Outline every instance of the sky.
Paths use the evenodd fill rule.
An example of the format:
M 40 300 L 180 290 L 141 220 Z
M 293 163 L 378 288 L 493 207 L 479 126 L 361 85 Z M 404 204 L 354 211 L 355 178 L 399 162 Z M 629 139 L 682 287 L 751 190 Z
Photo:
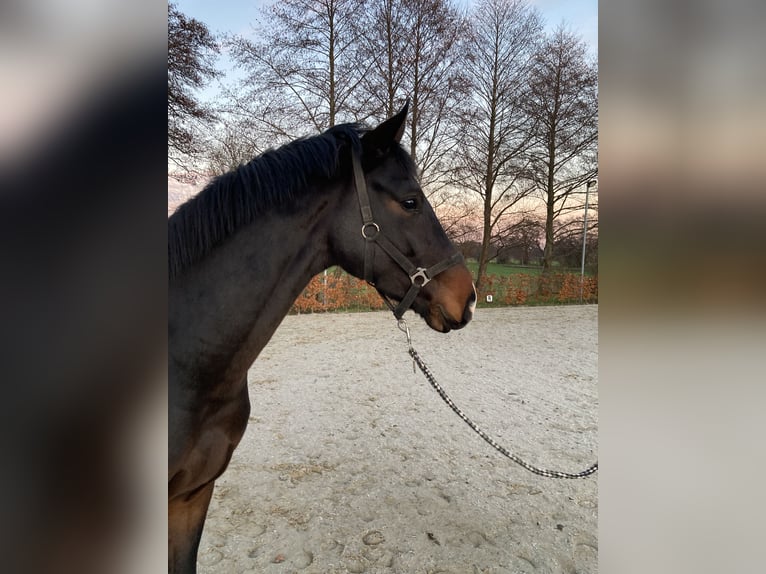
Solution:
M 255 23 L 261 8 L 266 5 L 272 4 L 274 0 L 219 0 L 215 3 L 208 0 L 173 0 L 179 10 L 186 15 L 197 19 L 207 25 L 211 32 L 217 35 L 227 33 L 249 35 L 252 30 L 251 24 Z M 597 55 L 598 35 L 598 0 L 528 0 L 539 9 L 545 20 L 548 29 L 554 29 L 563 22 L 571 32 L 579 34 L 589 46 L 593 55 Z M 228 71 L 231 65 L 226 55 L 220 55 L 217 67 L 227 71 L 227 75 L 232 78 Z M 201 98 L 206 99 L 212 98 L 218 90 L 216 86 L 210 86 L 200 93 Z M 473 0 L 456 0 L 457 5 L 469 7 L 473 4 Z
M 250 31 L 250 23 L 255 21 L 259 9 L 263 6 L 273 3 L 273 0 L 221 0 L 214 2 L 207 0 L 174 0 L 180 10 L 187 15 L 197 18 L 207 25 L 214 32 L 231 32 L 245 34 Z M 564 21 L 590 45 L 595 53 L 597 48 L 598 0 L 530 0 L 530 3 L 540 10 L 550 28 L 554 28 Z M 457 0 L 458 5 L 469 7 L 474 2 L 471 0 Z

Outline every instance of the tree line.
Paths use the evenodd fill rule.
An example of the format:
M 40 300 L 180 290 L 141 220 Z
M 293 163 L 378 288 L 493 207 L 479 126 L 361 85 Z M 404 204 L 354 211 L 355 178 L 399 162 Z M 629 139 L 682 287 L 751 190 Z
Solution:
M 516 237 L 537 233 L 544 272 L 560 259 L 555 249 L 583 222 L 572 214 L 581 212 L 586 187 L 597 175 L 598 82 L 596 61 L 588 56 L 586 43 L 563 26 L 546 33 L 541 13 L 526 0 L 478 0 L 465 12 L 448 0 L 282 0 L 260 11 L 252 36 L 229 34 L 214 40 L 205 24 L 182 15 L 174 5 L 169 4 L 169 159 L 182 168 L 218 173 L 233 169 L 270 147 L 346 122 L 376 123 L 394 114 L 407 98 L 411 103 L 404 143 L 421 171 L 421 184 L 447 230 L 456 242 L 479 241 L 479 283 L 489 261 Z M 194 90 L 219 75 L 211 63 L 216 51 L 224 49 L 234 61 L 244 79 L 226 85 L 216 105 L 202 104 L 193 97 Z M 593 237 L 598 227 L 592 191 L 588 224 Z

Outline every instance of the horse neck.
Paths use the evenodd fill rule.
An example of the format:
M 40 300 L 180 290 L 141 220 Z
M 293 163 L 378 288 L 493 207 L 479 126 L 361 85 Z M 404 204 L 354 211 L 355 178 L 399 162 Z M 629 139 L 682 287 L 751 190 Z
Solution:
M 290 215 L 273 213 L 265 214 L 240 230 L 213 251 L 170 289 L 171 358 L 176 353 L 176 358 L 187 372 L 191 364 L 197 378 L 205 386 L 216 384 L 222 391 L 227 387 L 233 390 L 244 378 L 248 369 L 288 312 L 293 302 L 314 276 L 331 264 L 327 242 L 329 218 L 332 209 L 328 194 L 317 192 L 297 213 Z

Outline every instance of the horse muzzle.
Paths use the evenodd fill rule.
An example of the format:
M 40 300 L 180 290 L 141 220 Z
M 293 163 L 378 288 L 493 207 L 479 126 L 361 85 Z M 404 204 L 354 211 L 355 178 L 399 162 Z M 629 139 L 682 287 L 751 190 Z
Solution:
M 423 305 L 418 299 L 413 307 L 424 319 L 432 329 L 444 333 L 465 327 L 472 320 L 475 310 L 477 297 L 471 274 L 463 264 L 444 271 L 422 289 Z

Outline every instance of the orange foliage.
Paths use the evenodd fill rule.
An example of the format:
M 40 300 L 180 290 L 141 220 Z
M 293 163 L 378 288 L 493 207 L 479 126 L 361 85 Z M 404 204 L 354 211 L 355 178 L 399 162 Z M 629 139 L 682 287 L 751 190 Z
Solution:
M 550 273 L 546 275 L 534 275 L 523 273 L 508 276 L 486 275 L 479 294 L 479 299 L 482 303 L 486 301 L 486 295 L 492 294 L 493 298 L 492 306 L 511 305 L 565 303 L 579 303 L 581 278 L 579 274 L 567 273 Z M 585 277 L 583 284 L 583 302 L 598 302 L 598 277 Z
M 307 286 L 293 304 L 291 311 L 297 313 L 307 313 L 346 310 L 372 310 L 384 308 L 384 303 L 375 289 L 363 281 L 341 272 L 331 272 L 326 275 L 321 274 L 313 277 Z
M 566 273 L 550 273 L 546 275 L 533 275 L 520 273 L 505 277 L 496 275 L 485 276 L 479 295 L 479 302 L 485 302 L 487 294 L 493 294 L 492 306 L 563 303 L 579 303 L 581 279 L 580 274 Z M 294 303 L 291 312 L 296 313 L 307 313 L 358 310 L 375 310 L 386 309 L 385 304 L 376 290 L 365 282 L 338 270 L 334 270 L 325 275 L 321 274 L 313 277 L 307 286 Z M 583 302 L 598 302 L 598 277 L 585 277 L 582 283 Z

